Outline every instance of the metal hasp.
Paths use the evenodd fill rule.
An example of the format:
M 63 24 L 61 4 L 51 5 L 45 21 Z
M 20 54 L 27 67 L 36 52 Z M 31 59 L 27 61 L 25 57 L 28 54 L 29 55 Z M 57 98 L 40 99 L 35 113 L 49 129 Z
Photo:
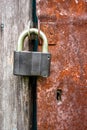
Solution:
M 19 38 L 18 42 L 18 46 L 17 51 L 14 51 L 14 62 L 13 73 L 14 75 L 27 76 L 37 76 L 48 77 L 50 73 L 50 65 L 51 55 L 48 51 L 48 43 L 47 39 L 45 35 L 41 30 L 40 33 L 40 37 L 43 41 L 42 52 L 25 51 L 23 51 L 24 40 L 28 35 L 28 31 L 30 34 L 34 34 L 38 35 L 38 29 L 32 28 L 30 30 L 26 30 L 22 32 Z

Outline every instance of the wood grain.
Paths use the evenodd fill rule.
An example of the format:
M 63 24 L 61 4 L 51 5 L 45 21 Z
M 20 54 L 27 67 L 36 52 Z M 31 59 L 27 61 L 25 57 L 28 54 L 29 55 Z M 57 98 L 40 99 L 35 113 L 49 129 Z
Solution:
M 13 51 L 16 50 L 18 38 L 21 32 L 28 27 L 28 22 L 30 18 L 31 20 L 31 16 L 29 12 L 31 11 L 31 1 L 29 0 L 0 0 L 0 25 L 3 24 L 4 24 L 4 28 L 0 28 L 0 130 L 28 130 L 29 126 L 29 102 L 28 83 L 28 79 L 24 78 L 17 77 L 13 75 Z

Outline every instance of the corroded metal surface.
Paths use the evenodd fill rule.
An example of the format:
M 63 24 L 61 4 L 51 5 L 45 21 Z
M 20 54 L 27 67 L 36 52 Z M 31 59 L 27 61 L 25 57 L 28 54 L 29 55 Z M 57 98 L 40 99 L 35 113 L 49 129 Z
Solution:
M 49 43 L 49 51 L 50 51 L 52 55 L 51 66 L 51 73 L 50 77 L 45 79 L 43 78 L 39 78 L 38 81 L 38 114 L 37 112 L 38 118 L 38 130 L 87 130 L 87 1 L 85 0 L 44 0 L 37 0 L 37 13 L 39 20 L 40 27 L 46 34 L 48 38 Z M 58 89 L 62 91 L 61 96 L 61 98 L 57 98 L 57 93 Z
M 39 18 L 41 22 L 52 22 L 59 21 L 63 19 L 63 20 L 67 19 L 65 20 L 69 19 L 68 20 L 67 22 L 71 21 L 76 18 L 77 20 L 77 18 L 81 19 L 83 18 L 84 20 L 87 19 L 87 14 L 86 16 L 87 10 L 87 0 L 44 0 L 46 1 L 42 0 L 37 0 L 37 12 L 38 18 Z

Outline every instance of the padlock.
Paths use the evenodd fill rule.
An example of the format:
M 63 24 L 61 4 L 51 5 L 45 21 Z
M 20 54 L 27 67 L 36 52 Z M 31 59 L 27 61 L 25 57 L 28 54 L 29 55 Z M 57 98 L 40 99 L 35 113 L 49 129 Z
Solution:
M 22 32 L 20 36 L 19 35 L 18 44 L 17 51 L 14 51 L 14 60 L 13 73 L 14 75 L 27 76 L 37 76 L 48 77 L 50 74 L 50 69 L 51 55 L 48 51 L 48 43 L 46 35 L 41 31 L 39 33 L 40 37 L 43 41 L 42 50 L 42 52 L 25 51 L 23 51 L 24 41 L 25 39 L 28 35 L 28 33 L 38 35 L 38 29 L 34 28 L 29 29 L 31 30 L 26 30 Z

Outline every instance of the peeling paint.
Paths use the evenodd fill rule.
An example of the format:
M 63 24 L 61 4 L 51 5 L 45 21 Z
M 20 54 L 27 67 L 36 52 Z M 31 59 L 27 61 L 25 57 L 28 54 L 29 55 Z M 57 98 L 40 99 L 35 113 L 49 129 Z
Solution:
M 67 13 L 66 10 L 60 10 L 62 11 L 58 14 L 62 15 L 66 15 L 67 17 Z
M 80 3 L 79 2 L 79 0 L 75 0 L 76 4 Z

